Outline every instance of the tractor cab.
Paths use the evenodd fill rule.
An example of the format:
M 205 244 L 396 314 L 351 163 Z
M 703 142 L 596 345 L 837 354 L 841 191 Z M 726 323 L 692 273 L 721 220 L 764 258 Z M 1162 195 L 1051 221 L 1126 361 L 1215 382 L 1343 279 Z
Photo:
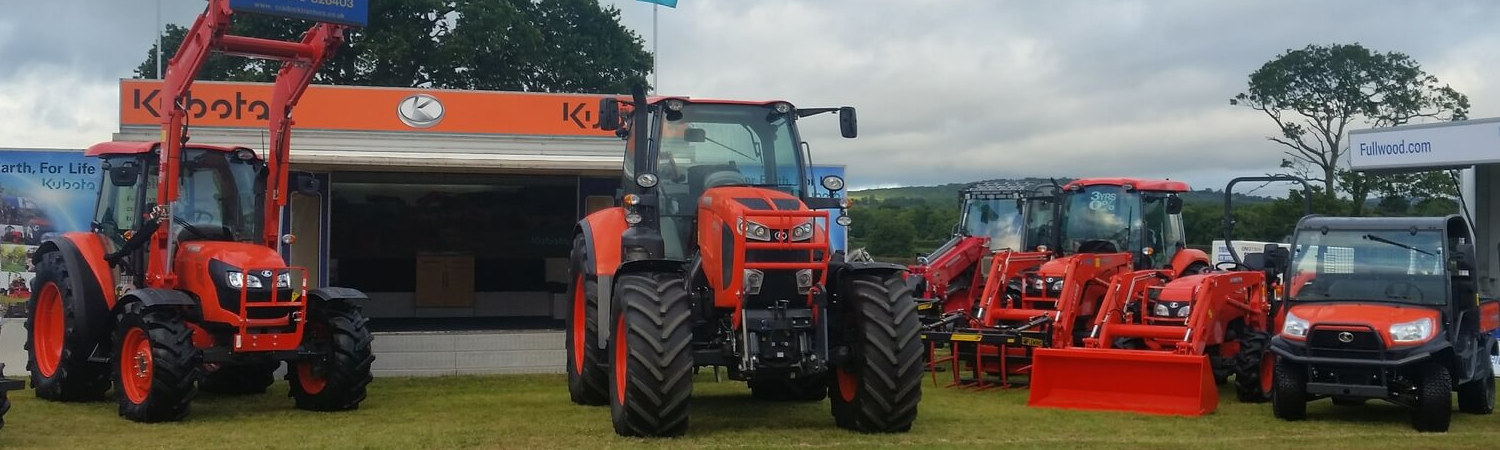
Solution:
M 959 223 L 955 235 L 965 237 L 987 237 L 990 250 L 1009 249 L 1022 250 L 1025 236 L 1025 199 L 1026 190 L 1015 187 L 1009 187 L 992 183 L 983 183 L 970 187 L 961 192 L 962 204 Z
M 1449 425 L 1451 391 L 1458 390 L 1459 410 L 1486 414 L 1492 410 L 1494 398 L 1493 371 L 1488 357 L 1495 347 L 1494 329 L 1500 328 L 1500 303 L 1481 299 L 1476 291 L 1473 238 L 1467 222 L 1460 216 L 1416 218 L 1342 218 L 1314 216 L 1302 219 L 1295 232 L 1285 297 L 1288 303 L 1283 324 L 1271 347 L 1279 359 L 1276 366 L 1275 415 L 1293 421 L 1304 417 L 1308 401 L 1331 397 L 1337 403 L 1379 399 L 1413 407 L 1413 425 L 1420 431 L 1445 431 Z
M 1085 253 L 1132 253 L 1135 270 L 1173 268 L 1174 256 L 1187 245 L 1181 216 L 1182 202 L 1177 194 L 1188 190 L 1187 185 L 1180 182 L 1128 179 L 1085 179 L 1072 182 L 1064 187 L 1060 201 L 1058 252 L 1062 255 Z
M 265 164 L 251 149 L 191 145 L 184 149 L 179 171 L 180 195 L 171 208 L 174 213 L 172 232 L 178 236 L 178 241 L 228 241 L 254 243 L 261 239 L 262 213 L 264 208 Z M 157 143 L 109 142 L 90 147 L 88 156 L 99 157 L 109 179 L 100 192 L 93 223 L 94 228 L 120 247 L 143 223 L 143 216 L 152 212 L 155 206 L 158 172 L 152 169 L 158 166 Z

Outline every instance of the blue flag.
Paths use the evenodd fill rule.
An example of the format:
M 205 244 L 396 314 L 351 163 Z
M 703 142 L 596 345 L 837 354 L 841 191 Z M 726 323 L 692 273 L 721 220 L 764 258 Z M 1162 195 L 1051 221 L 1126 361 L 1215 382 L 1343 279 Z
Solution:
M 637 0 L 644 2 L 657 4 L 673 8 L 677 7 L 677 0 Z

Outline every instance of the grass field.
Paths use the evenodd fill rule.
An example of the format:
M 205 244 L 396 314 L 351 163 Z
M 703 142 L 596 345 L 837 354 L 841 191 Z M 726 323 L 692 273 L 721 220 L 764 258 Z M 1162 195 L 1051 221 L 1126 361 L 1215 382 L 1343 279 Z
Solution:
M 718 382 L 702 374 L 696 387 L 689 435 L 671 440 L 625 439 L 612 434 L 607 407 L 581 407 L 569 403 L 562 375 L 417 378 L 380 378 L 372 385 L 369 398 L 357 412 L 315 413 L 293 410 L 283 382 L 269 394 L 247 397 L 201 396 L 186 422 L 167 424 L 134 424 L 116 416 L 114 403 L 63 404 L 39 401 L 28 391 L 11 392 L 15 404 L 0 435 L 0 449 L 291 448 L 380 448 L 403 449 L 454 448 L 632 448 L 773 447 L 852 448 L 900 446 L 929 448 L 972 447 L 1241 448 L 1495 448 L 1500 440 L 1500 416 L 1455 415 L 1450 433 L 1421 435 L 1409 429 L 1407 410 L 1376 402 L 1361 408 L 1335 407 L 1325 400 L 1310 405 L 1309 421 L 1292 423 L 1272 419 L 1269 404 L 1239 404 L 1226 394 L 1217 413 L 1197 419 L 1026 408 L 1026 390 L 970 392 L 924 386 L 924 399 L 916 425 L 910 434 L 860 435 L 834 429 L 826 401 L 814 404 L 767 403 L 750 399 L 742 383 Z

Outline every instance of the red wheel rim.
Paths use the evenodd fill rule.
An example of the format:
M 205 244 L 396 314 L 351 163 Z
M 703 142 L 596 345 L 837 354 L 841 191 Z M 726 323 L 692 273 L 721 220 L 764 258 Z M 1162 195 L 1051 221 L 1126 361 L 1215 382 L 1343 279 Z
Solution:
M 151 345 L 144 330 L 138 327 L 132 327 L 127 333 L 122 342 L 119 360 L 119 370 L 122 389 L 127 398 L 133 403 L 138 404 L 144 403 L 151 389 L 154 366 Z
M 586 315 L 585 291 L 583 293 L 583 275 L 580 274 L 575 280 L 573 305 L 572 324 L 573 361 L 575 373 L 582 373 L 584 353 L 586 323 L 584 322 Z
M 836 376 L 841 398 L 845 402 L 853 402 L 856 392 L 858 388 L 858 379 L 856 375 L 848 372 L 841 368 L 836 370 Z
M 47 282 L 37 296 L 36 309 L 33 313 L 33 349 L 38 369 L 44 377 L 54 376 L 62 356 L 65 327 L 65 321 L 60 292 L 55 283 Z
M 622 313 L 617 321 L 613 337 L 616 344 L 612 362 L 615 375 L 616 396 L 619 403 L 624 405 L 626 394 L 626 369 L 628 358 L 627 344 L 628 339 L 623 333 L 625 329 L 624 321 L 624 316 Z
M 319 394 L 326 386 L 327 380 L 317 369 L 314 362 L 299 362 L 296 367 L 299 385 L 303 391 L 309 394 Z

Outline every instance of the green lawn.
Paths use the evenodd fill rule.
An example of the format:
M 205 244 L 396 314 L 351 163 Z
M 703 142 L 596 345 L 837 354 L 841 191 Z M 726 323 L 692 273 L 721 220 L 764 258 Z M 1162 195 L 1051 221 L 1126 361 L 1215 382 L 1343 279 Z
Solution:
M 675 440 L 620 439 L 611 432 L 607 407 L 577 407 L 568 401 L 563 377 L 559 375 L 417 378 L 380 378 L 372 385 L 369 399 L 357 412 L 315 413 L 293 410 L 283 382 L 270 394 L 248 397 L 201 396 L 191 416 L 183 423 L 144 425 L 117 418 L 114 403 L 64 404 L 39 401 L 28 391 L 11 392 L 15 404 L 0 435 L 0 448 L 113 449 L 176 448 L 382 448 L 405 449 L 448 448 L 545 448 L 852 447 L 955 447 L 1256 448 L 1417 448 L 1450 447 L 1494 448 L 1500 440 L 1500 416 L 1455 415 L 1450 433 L 1421 435 L 1409 429 L 1406 410 L 1382 403 L 1359 408 L 1335 407 L 1325 400 L 1311 405 L 1309 421 L 1290 423 L 1273 419 L 1268 404 L 1237 404 L 1228 393 L 1216 414 L 1195 418 L 1164 417 L 1026 408 L 1026 390 L 972 392 L 924 386 L 924 401 L 912 433 L 896 435 L 860 435 L 834 429 L 826 401 L 814 404 L 788 404 L 753 401 L 741 382 L 719 382 L 700 374 L 689 435 Z

